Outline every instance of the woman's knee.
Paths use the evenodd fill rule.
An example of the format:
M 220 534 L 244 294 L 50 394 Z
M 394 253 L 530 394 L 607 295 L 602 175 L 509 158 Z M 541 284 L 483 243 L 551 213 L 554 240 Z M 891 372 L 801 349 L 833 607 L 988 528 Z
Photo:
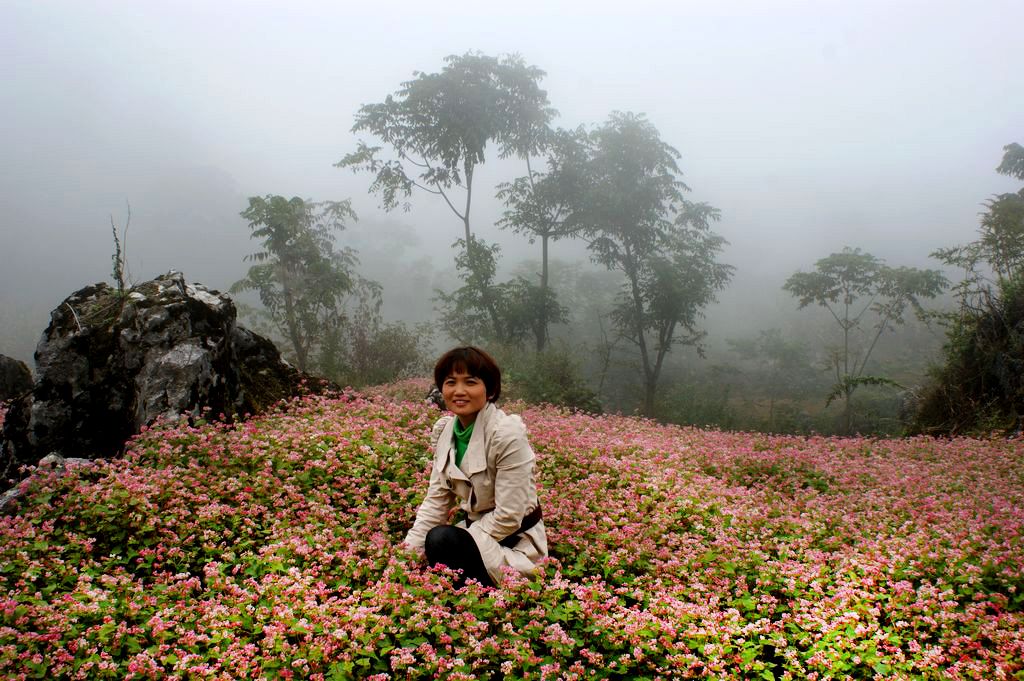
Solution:
M 475 579 L 485 586 L 494 586 L 494 582 L 489 577 L 473 537 L 468 531 L 460 527 L 446 525 L 442 525 L 431 529 L 427 534 L 424 546 L 428 564 L 432 566 L 440 563 L 463 573 L 456 582 L 456 586 L 462 586 L 466 579 Z
M 472 543 L 472 539 L 464 529 L 450 525 L 443 525 L 432 528 L 426 535 L 424 548 L 429 562 L 441 561 L 448 563 L 462 554 L 466 549 L 466 538 Z
M 425 546 L 432 546 L 436 548 L 440 548 L 446 546 L 455 546 L 461 543 L 460 528 L 449 525 L 442 525 L 432 528 L 427 534 L 425 540 Z

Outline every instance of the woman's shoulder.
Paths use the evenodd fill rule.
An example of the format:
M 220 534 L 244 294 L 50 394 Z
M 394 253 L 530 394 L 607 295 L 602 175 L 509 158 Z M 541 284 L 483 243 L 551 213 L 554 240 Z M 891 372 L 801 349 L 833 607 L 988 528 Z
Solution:
M 435 422 L 433 426 L 433 430 L 437 431 L 441 430 L 449 423 L 453 420 L 454 414 L 449 414 L 441 415 Z
M 438 441 L 443 431 L 453 419 L 455 415 L 449 414 L 442 416 L 433 424 L 431 432 L 430 440 L 432 447 L 436 447 Z
M 522 419 L 518 414 L 510 414 L 505 412 L 499 408 L 495 407 L 488 421 L 488 428 L 491 432 L 492 436 L 500 440 L 507 440 L 521 438 L 525 438 L 527 433 L 525 424 Z

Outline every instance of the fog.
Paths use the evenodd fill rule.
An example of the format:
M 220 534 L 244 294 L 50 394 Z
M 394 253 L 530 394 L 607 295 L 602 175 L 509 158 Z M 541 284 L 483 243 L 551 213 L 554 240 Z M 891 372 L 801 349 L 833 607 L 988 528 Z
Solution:
M 383 212 L 366 176 L 333 167 L 358 141 L 350 131 L 359 105 L 383 100 L 416 71 L 440 71 L 444 56 L 478 50 L 491 55 L 518 53 L 548 73 L 542 84 L 565 127 L 601 124 L 613 110 L 644 113 L 676 150 L 693 200 L 709 202 L 723 212 L 716 230 L 731 242 L 721 259 L 737 267 L 733 282 L 708 314 L 712 345 L 728 334 L 759 329 L 796 302 L 779 288 L 789 274 L 849 244 L 898 264 L 937 267 L 929 252 L 973 239 L 983 202 L 994 193 L 1016 190 L 1014 182 L 993 172 L 1007 143 L 1024 140 L 1024 90 L 1021 83 L 1023 3 L 1007 2 L 524 2 L 502 9 L 487 3 L 289 3 L 287 10 L 268 3 L 8 2 L 0 8 L 2 66 L 0 145 L 0 352 L 28 362 L 49 311 L 74 289 L 111 278 L 111 218 L 122 227 L 132 206 L 126 256 L 132 280 L 141 281 L 171 269 L 222 291 L 245 273 L 242 257 L 253 250 L 241 211 L 248 196 L 271 194 L 351 201 L 361 219 L 338 239 L 360 251 L 367 274 L 383 284 L 388 317 L 431 320 L 430 291 L 454 284 L 451 245 L 461 227 L 435 196 L 414 197 L 411 212 Z M 480 237 L 503 244 L 507 269 L 538 253 L 525 239 L 492 226 L 502 211 L 488 187 L 525 173 L 520 164 L 487 159 L 474 225 Z M 415 295 L 388 287 L 395 261 L 417 282 Z M 581 245 L 558 242 L 551 255 L 567 263 L 587 260 Z

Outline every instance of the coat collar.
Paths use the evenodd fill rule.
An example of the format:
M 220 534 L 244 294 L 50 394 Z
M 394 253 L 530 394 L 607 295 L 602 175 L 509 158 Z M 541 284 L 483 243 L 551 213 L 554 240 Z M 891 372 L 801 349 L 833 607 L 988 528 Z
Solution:
M 492 402 L 488 402 L 478 413 L 475 421 L 473 430 L 463 461 L 463 471 L 467 476 L 485 470 L 487 466 L 486 457 L 486 446 L 489 433 L 490 422 L 497 409 Z
M 457 417 L 453 417 L 445 427 L 439 439 L 439 445 L 445 449 L 445 459 L 451 462 L 450 471 L 451 477 L 459 479 L 466 479 L 470 476 L 486 469 L 487 465 L 486 456 L 486 446 L 489 433 L 490 422 L 498 410 L 493 403 L 489 402 L 478 413 L 474 424 L 473 431 L 464 456 L 461 470 L 454 462 L 454 453 L 453 438 L 454 424 Z

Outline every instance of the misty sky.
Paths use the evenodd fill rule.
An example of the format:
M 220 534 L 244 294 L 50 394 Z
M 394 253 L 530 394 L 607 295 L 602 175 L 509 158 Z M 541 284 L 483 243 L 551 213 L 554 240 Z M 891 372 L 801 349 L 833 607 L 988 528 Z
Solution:
M 0 149 L 0 329 L 28 324 L 41 333 L 50 309 L 77 287 L 110 278 L 110 216 L 122 224 L 130 200 L 129 264 L 136 281 L 176 268 L 189 278 L 224 290 L 245 271 L 241 256 L 253 250 L 239 213 L 247 196 L 272 193 L 319 199 L 351 199 L 366 227 L 353 226 L 352 242 L 373 248 L 373 227 L 389 219 L 404 237 L 405 256 L 428 255 L 445 271 L 459 228 L 431 196 L 415 203 L 413 213 L 384 215 L 367 191 L 369 177 L 331 167 L 357 143 L 350 129 L 359 105 L 381 100 L 416 70 L 438 71 L 444 56 L 476 49 L 492 55 L 514 52 L 548 72 L 543 84 L 563 126 L 598 125 L 614 110 L 644 112 L 682 156 L 680 163 L 693 200 L 709 202 L 723 211 L 717 230 L 732 243 L 722 259 L 738 267 L 735 282 L 717 314 L 745 314 L 750 306 L 793 305 L 778 289 L 787 275 L 846 245 L 859 246 L 896 264 L 937 266 L 929 251 L 973 239 L 984 199 L 1020 184 L 994 173 L 1006 143 L 1024 141 L 1022 1 L 942 2 L 627 2 L 424 3 L 54 2 L 0 3 Z M 501 207 L 481 203 L 475 221 L 480 236 L 504 243 L 511 258 L 534 256 L 526 242 L 491 226 Z M 524 172 L 517 164 L 490 164 L 479 181 L 499 182 Z M 28 360 L 32 349 L 0 331 L 0 352 Z

